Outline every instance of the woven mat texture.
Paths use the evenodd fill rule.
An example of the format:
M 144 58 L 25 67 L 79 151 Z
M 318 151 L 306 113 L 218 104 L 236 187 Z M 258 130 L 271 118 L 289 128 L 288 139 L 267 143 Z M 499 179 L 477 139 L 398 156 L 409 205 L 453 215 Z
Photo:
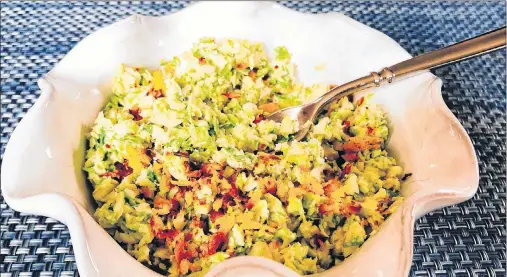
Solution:
M 480 189 L 472 200 L 434 212 L 420 219 L 415 225 L 414 258 L 410 276 L 505 276 L 506 248 L 506 160 L 506 82 L 505 51 L 500 51 L 434 71 L 442 79 L 444 100 L 466 129 L 472 140 L 479 158 L 480 176 Z M 150 15 L 164 15 L 184 8 L 188 2 L 99 2 L 1 1 L 1 41 L 0 45 L 1 71 L 1 155 L 3 155 L 9 136 L 23 116 L 40 95 L 36 80 L 51 69 L 75 44 L 87 35 L 103 26 L 135 13 Z M 420 54 L 468 38 L 504 25 L 506 20 L 505 1 L 352 1 L 315 1 L 281 2 L 286 6 L 305 13 L 341 12 L 390 36 L 413 55 Z M 1 242 L 0 263 L 1 277 L 20 276 L 78 276 L 71 240 L 67 227 L 53 219 L 15 212 L 6 205 L 1 197 Z

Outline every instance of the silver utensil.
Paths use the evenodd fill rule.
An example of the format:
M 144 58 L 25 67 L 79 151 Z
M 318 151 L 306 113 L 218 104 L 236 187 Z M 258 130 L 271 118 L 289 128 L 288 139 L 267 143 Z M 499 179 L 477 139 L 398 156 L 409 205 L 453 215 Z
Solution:
M 280 122 L 286 117 L 298 121 L 298 131 L 295 135 L 294 140 L 302 140 L 306 135 L 315 119 L 327 104 L 333 101 L 359 91 L 372 87 L 377 87 L 385 83 L 391 83 L 400 79 L 400 77 L 404 77 L 403 79 L 417 75 L 428 70 L 446 65 L 490 52 L 504 48 L 506 44 L 506 26 L 498 29 L 452 45 L 436 50 L 432 51 L 385 68 L 378 72 L 373 72 L 368 75 L 334 88 L 318 98 L 309 103 L 301 105 L 286 108 L 269 115 L 266 119 Z

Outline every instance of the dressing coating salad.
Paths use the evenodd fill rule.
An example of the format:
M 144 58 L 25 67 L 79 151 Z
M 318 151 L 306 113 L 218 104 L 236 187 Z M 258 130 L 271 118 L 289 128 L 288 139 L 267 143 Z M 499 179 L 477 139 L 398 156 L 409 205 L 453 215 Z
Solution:
M 376 233 L 387 218 L 404 200 L 399 194 L 405 172 L 385 150 L 388 131 L 386 114 L 366 98 L 355 100 L 344 98 L 331 104 L 318 119 L 305 139 L 301 141 L 291 141 L 297 125 L 288 119 L 280 123 L 267 120 L 266 116 L 277 110 L 309 101 L 329 90 L 329 85 L 305 86 L 296 80 L 290 53 L 285 47 L 277 47 L 271 61 L 261 44 L 242 40 L 203 38 L 188 51 L 170 60 L 163 60 L 157 69 L 122 66 L 113 81 L 112 97 L 96 119 L 89 136 L 89 144 L 84 168 L 93 187 L 93 198 L 99 203 L 95 213 L 96 220 L 129 253 L 139 261 L 156 271 L 169 276 L 189 275 L 203 276 L 211 267 L 231 257 L 245 255 L 262 256 L 282 263 L 300 274 L 318 273 L 337 265 L 358 250 L 367 239 Z

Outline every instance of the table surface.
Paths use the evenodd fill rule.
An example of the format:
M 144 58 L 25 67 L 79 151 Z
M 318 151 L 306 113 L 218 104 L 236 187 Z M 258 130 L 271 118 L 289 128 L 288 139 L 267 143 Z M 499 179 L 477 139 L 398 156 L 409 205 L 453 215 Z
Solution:
M 505 144 L 506 138 L 506 83 L 505 50 L 437 70 L 433 72 L 444 81 L 442 90 L 445 101 L 470 135 L 478 156 L 480 172 L 480 187 L 473 199 L 461 204 L 436 211 L 420 219 L 415 225 L 414 256 L 410 276 L 505 276 L 506 248 L 505 190 L 506 186 Z M 188 2 L 79 2 L 35 2 L 1 1 L 1 10 L 1 66 L 1 156 L 12 131 L 41 93 L 35 81 L 51 69 L 75 44 L 87 35 L 103 26 L 135 13 L 163 16 L 188 6 Z M 341 12 L 390 36 L 413 55 L 420 54 L 468 38 L 504 25 L 506 20 L 505 1 L 470 1 L 365 1 L 281 2 L 286 6 L 307 13 Z M 1 249 L 0 262 L 1 276 L 78 276 L 71 240 L 67 227 L 53 219 L 15 212 L 7 206 L 1 196 Z

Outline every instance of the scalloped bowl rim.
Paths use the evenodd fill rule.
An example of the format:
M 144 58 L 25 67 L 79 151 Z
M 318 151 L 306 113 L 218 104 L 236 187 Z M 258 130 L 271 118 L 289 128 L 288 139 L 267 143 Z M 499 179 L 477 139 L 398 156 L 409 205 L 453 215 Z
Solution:
M 40 132 L 44 133 L 42 127 L 51 125 L 46 122 L 39 122 L 48 112 L 48 107 L 56 97 L 61 97 L 52 84 L 65 67 L 64 63 L 87 41 L 104 34 L 114 26 L 157 20 L 159 22 L 177 16 L 181 20 L 207 8 L 213 8 L 219 4 L 196 3 L 178 12 L 158 17 L 134 15 L 118 22 L 95 31 L 80 42 L 44 77 L 38 81 L 42 94 L 14 131 L 7 145 L 2 166 L 1 185 L 5 200 L 9 206 L 18 211 L 53 217 L 65 223 L 69 228 L 74 246 L 76 259 L 80 273 L 84 276 L 125 276 L 126 272 L 135 272 L 144 276 L 161 276 L 144 267 L 123 251 L 120 246 L 116 245 L 124 254 L 116 259 L 127 262 L 122 270 L 108 268 L 101 260 L 108 257 L 108 253 L 99 253 L 100 243 L 110 243 L 103 247 L 108 249 L 114 241 L 105 231 L 89 233 L 95 222 L 85 207 L 73 198 L 58 191 L 48 191 L 21 196 L 20 187 L 28 185 L 20 181 L 20 167 L 18 153 L 32 146 L 35 140 L 27 138 L 37 124 L 42 125 Z M 398 255 L 387 262 L 384 269 L 379 265 L 377 276 L 407 276 L 411 264 L 414 220 L 432 210 L 464 201 L 472 197 L 477 190 L 479 177 L 477 159 L 470 139 L 463 128 L 443 101 L 440 89 L 442 81 L 428 72 L 419 77 L 421 84 L 427 84 L 429 106 L 436 118 L 444 120 L 459 139 L 463 156 L 468 159 L 467 166 L 472 172 L 461 181 L 468 184 L 456 184 L 456 187 L 440 187 L 432 191 L 423 188 L 410 195 L 402 206 L 384 225 L 398 226 L 399 232 L 391 236 L 383 230 L 366 242 L 361 251 L 342 264 L 318 275 L 323 276 L 338 274 L 353 276 L 366 276 L 360 265 L 375 256 L 374 246 L 383 243 L 375 236 L 381 236 L 400 245 Z M 247 256 L 233 258 L 219 264 L 212 268 L 207 276 L 225 276 L 234 272 L 264 274 L 268 276 L 298 276 L 296 273 L 279 263 L 264 258 Z M 408 55 L 402 48 L 385 35 L 341 14 L 334 13 L 324 14 L 302 14 L 277 4 L 267 3 L 227 3 L 229 9 L 257 9 L 256 12 L 274 12 L 308 19 L 323 18 L 338 18 L 357 28 L 392 44 L 393 51 L 403 52 L 401 56 Z M 369 270 L 369 277 L 374 272 Z

